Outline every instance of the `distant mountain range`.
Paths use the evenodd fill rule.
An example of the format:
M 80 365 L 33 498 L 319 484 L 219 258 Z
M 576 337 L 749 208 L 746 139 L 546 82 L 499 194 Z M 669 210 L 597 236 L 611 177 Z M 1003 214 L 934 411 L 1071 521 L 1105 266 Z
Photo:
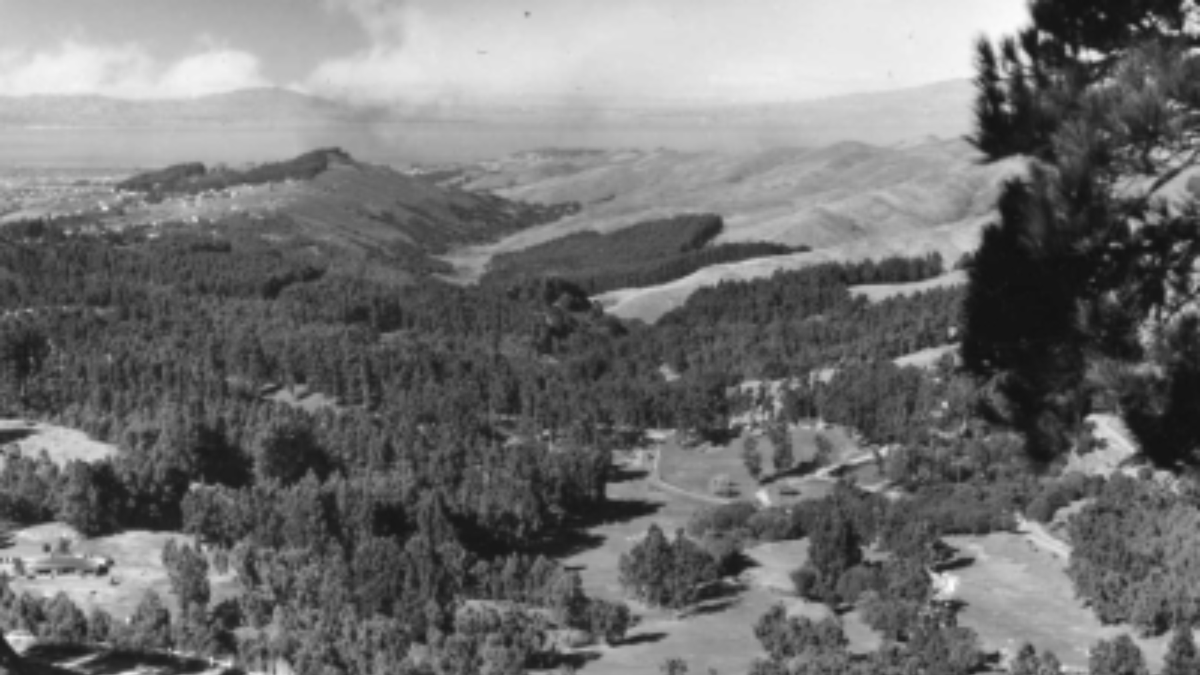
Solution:
M 112 128 L 303 124 L 323 124 L 333 121 L 355 122 L 363 119 L 365 112 L 327 100 L 282 89 L 267 88 L 182 99 L 134 100 L 91 95 L 0 97 L 0 127 L 91 127 Z
M 381 121 L 442 120 L 507 123 L 542 119 L 591 125 L 647 124 L 686 127 L 762 129 L 765 140 L 780 133 L 801 138 L 887 143 L 928 134 L 959 135 L 967 130 L 972 92 L 968 81 L 951 81 L 916 88 L 807 101 L 764 104 L 682 105 L 667 107 L 599 107 L 543 103 L 456 107 L 417 107 L 363 108 L 274 87 L 183 99 L 133 100 L 94 96 L 47 96 L 0 97 L 0 127 L 16 128 L 49 127 L 131 128 L 369 124 Z

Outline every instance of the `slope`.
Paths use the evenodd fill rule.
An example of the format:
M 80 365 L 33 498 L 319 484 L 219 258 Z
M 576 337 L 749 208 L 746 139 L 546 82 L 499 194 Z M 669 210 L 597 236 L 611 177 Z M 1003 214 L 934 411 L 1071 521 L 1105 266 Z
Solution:
M 654 151 L 526 153 L 458 173 L 451 180 L 472 189 L 491 189 L 506 197 L 551 203 L 571 200 L 584 205 L 580 213 L 550 225 L 524 230 L 495 243 L 458 250 L 444 258 L 455 265 L 460 279 L 475 280 L 493 256 L 582 231 L 611 232 L 638 222 L 685 212 L 709 212 L 723 215 L 727 228 L 715 242 L 762 241 L 813 247 L 814 251 L 707 268 L 683 279 L 654 288 L 615 291 L 600 298 L 617 315 L 652 320 L 683 301 L 695 288 L 728 279 L 757 277 L 826 260 L 855 260 L 896 254 L 911 255 L 937 251 L 950 263 L 975 246 L 979 230 L 990 217 L 999 185 L 1019 168 L 1017 163 L 983 166 L 966 142 L 929 139 L 918 144 L 884 147 L 849 142 L 815 150 L 788 148 L 746 153 Z
M 448 250 L 452 246 L 488 241 L 532 225 L 547 223 L 573 210 L 573 205 L 543 206 L 442 186 L 384 167 L 362 163 L 339 149 L 314 151 L 290 160 L 238 169 L 189 164 L 153 171 L 82 193 L 73 189 L 32 198 L 1 219 L 0 223 L 43 221 L 68 228 L 151 229 L 173 225 L 198 228 L 210 223 L 240 226 L 265 239 L 298 236 L 331 245 L 360 258 L 374 258 L 402 262 L 404 267 L 436 268 L 427 256 Z

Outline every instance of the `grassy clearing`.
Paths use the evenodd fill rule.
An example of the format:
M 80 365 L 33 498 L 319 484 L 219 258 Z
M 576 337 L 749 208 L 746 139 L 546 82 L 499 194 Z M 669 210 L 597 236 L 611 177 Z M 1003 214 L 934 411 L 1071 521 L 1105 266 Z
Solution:
M 710 481 L 713 476 L 723 474 L 729 477 L 737 491 L 736 498 L 753 499 L 756 491 L 765 486 L 774 504 L 781 499 L 779 484 L 771 480 L 777 474 L 772 458 L 774 450 L 770 439 L 764 435 L 756 436 L 764 473 L 768 484 L 761 486 L 746 471 L 742 457 L 746 436 L 744 434 L 725 445 L 704 444 L 690 449 L 681 447 L 673 436 L 662 445 L 660 464 L 660 476 L 664 481 L 686 490 L 702 494 L 710 494 Z M 844 430 L 834 427 L 819 431 L 809 426 L 795 426 L 790 428 L 794 454 L 799 465 L 815 458 L 817 433 L 823 434 L 833 443 L 835 450 L 834 461 L 843 461 L 857 456 L 862 452 Z M 784 500 L 813 499 L 826 495 L 831 486 L 825 482 L 795 481 L 797 492 Z
M 894 360 L 895 365 L 902 367 L 913 367 L 930 369 L 937 365 L 947 354 L 958 354 L 959 345 L 955 343 L 926 349 L 902 356 Z
M 116 455 L 118 450 L 114 445 L 97 441 L 80 431 L 42 423 L 30 423 L 24 420 L 14 419 L 0 420 L 0 445 L 12 444 L 25 456 L 37 457 L 44 450 L 52 461 L 62 467 L 72 460 L 92 462 Z
M 77 533 L 67 526 L 55 523 L 24 529 L 15 533 L 13 545 L 2 552 L 7 556 L 38 557 L 43 555 L 43 544 L 52 545 L 64 536 L 77 541 L 71 549 L 75 553 L 107 556 L 115 561 L 112 570 L 105 576 L 62 576 L 54 578 L 14 579 L 9 584 L 17 594 L 26 591 L 32 594 L 51 597 L 62 590 L 86 613 L 94 606 L 100 607 L 119 619 L 130 616 L 147 590 L 155 590 L 173 612 L 177 611 L 176 599 L 170 588 L 167 572 L 161 561 L 161 551 L 168 540 L 175 539 L 178 543 L 191 542 L 191 537 L 178 533 L 134 531 L 88 540 L 79 540 Z M 237 594 L 236 584 L 232 573 L 220 575 L 210 572 L 214 603 Z
M 710 601 L 686 618 L 677 618 L 675 613 L 642 607 L 631 602 L 641 619 L 624 644 L 615 647 L 593 646 L 582 651 L 589 661 L 582 671 L 589 675 L 617 675 L 632 672 L 655 672 L 661 663 L 672 656 L 687 659 L 691 672 L 705 673 L 711 667 L 722 673 L 746 672 L 752 660 L 762 652 L 753 634 L 754 623 L 774 604 L 783 603 L 790 613 L 820 618 L 828 609 L 794 597 L 786 575 L 805 560 L 807 547 L 805 542 L 785 542 L 756 547 L 747 553 L 757 564 L 736 580 L 736 592 L 726 597 Z M 584 531 L 575 541 L 564 542 L 565 550 L 559 552 L 565 565 L 579 568 L 589 594 L 612 599 L 624 599 L 618 580 L 619 555 L 630 549 L 653 522 L 669 533 L 684 526 L 696 506 L 687 499 L 652 489 L 643 473 L 629 473 L 626 480 L 610 484 L 609 493 L 612 504 L 610 517 Z M 874 635 L 853 613 L 842 618 L 854 650 L 869 650 L 877 643 Z
M 975 557 L 975 564 L 952 573 L 960 578 L 957 595 L 966 605 L 959 617 L 960 623 L 977 631 L 986 647 L 993 649 L 1012 649 L 1024 642 L 1030 642 L 1038 648 L 1053 650 L 1066 666 L 1086 667 L 1088 649 L 1101 639 L 1110 639 L 1124 632 L 1135 634 L 1128 626 L 1102 626 L 1091 611 L 1076 598 L 1061 561 L 1048 553 L 1034 548 L 1024 537 L 1015 534 L 997 533 L 981 537 L 948 537 L 948 542 Z M 1136 639 L 1147 657 L 1152 673 L 1160 669 L 1169 635 L 1149 640 Z

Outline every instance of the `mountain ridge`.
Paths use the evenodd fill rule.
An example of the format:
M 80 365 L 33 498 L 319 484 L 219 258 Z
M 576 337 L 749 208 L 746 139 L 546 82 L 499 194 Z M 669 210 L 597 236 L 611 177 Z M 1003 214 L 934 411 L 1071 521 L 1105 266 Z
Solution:
M 915 114 L 943 125 L 950 118 L 954 133 L 961 129 L 972 88 L 966 80 L 952 80 L 907 88 L 864 92 L 816 99 L 770 102 L 714 103 L 691 102 L 582 104 L 565 101 L 513 101 L 455 106 L 394 104 L 352 104 L 280 87 L 262 87 L 193 97 L 134 99 L 87 94 L 0 96 L 0 127 L 43 127 L 47 126 L 136 128 L 142 126 L 263 124 L 283 121 L 317 123 L 344 122 L 368 123 L 381 120 L 430 119 L 470 120 L 538 118 L 570 119 L 583 118 L 596 122 L 627 120 L 655 120 L 704 125 L 828 126 L 879 127 L 885 130 L 910 124 Z M 866 133 L 864 139 L 878 142 L 877 134 Z M 854 117 L 870 117 L 868 125 Z

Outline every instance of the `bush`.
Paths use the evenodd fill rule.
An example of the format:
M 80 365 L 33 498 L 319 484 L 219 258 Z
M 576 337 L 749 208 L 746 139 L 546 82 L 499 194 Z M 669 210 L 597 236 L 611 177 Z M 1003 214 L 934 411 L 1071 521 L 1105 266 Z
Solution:
M 753 503 L 746 501 L 738 501 L 733 503 L 702 508 L 695 511 L 689 520 L 686 530 L 692 537 L 701 537 L 713 533 L 729 533 L 745 528 L 750 519 L 759 511 Z
M 602 637 L 610 645 L 614 645 L 622 641 L 632 622 L 631 612 L 625 603 L 612 602 L 600 599 L 592 599 L 589 603 L 587 611 L 588 630 L 594 635 Z

